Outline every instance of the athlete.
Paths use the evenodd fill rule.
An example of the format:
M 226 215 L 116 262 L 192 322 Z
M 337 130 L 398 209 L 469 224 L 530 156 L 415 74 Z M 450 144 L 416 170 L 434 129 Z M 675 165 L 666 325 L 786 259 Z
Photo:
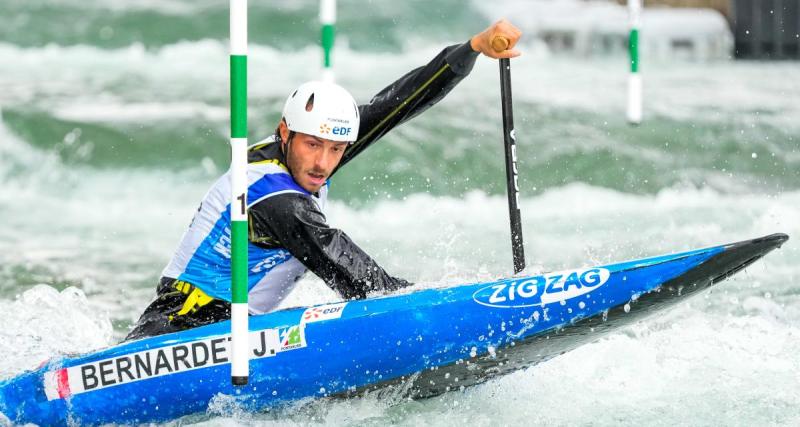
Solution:
M 332 83 L 309 82 L 302 85 L 287 98 L 275 135 L 248 148 L 248 184 L 249 246 L 248 302 L 250 314 L 263 314 L 276 308 L 307 270 L 311 270 L 344 299 L 361 299 L 371 292 L 392 291 L 412 285 L 408 281 L 391 276 L 343 232 L 327 225 L 325 214 L 329 177 L 392 129 L 421 113 L 439 101 L 470 72 L 480 52 L 491 58 L 512 58 L 520 54 L 514 47 L 522 32 L 505 20 L 500 20 L 464 44 L 447 47 L 426 65 L 408 73 L 375 95 L 369 103 L 359 106 L 345 89 Z M 230 315 L 231 286 L 230 275 L 230 177 L 228 172 L 216 181 L 202 201 L 176 252 L 162 274 L 155 299 L 147 308 L 126 339 L 133 339 L 178 331 L 228 319 Z M 499 35 L 509 41 L 507 50 L 496 52 L 490 42 Z

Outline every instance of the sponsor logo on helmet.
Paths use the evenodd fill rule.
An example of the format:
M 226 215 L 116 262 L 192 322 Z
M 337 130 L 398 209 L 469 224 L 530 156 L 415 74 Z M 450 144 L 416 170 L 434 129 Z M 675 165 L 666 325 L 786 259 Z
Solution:
M 605 268 L 593 268 L 591 269 L 569 271 L 496 283 L 477 290 L 473 295 L 473 300 L 479 304 L 490 307 L 507 308 L 514 308 L 540 306 L 571 299 L 588 293 L 607 283 L 611 273 Z
M 344 136 L 349 135 L 352 130 L 352 128 L 351 127 L 347 127 L 341 126 L 343 127 L 334 127 L 332 131 L 333 135 L 339 135 Z
M 335 135 L 344 136 L 350 135 L 352 131 L 352 127 L 346 126 L 335 126 L 331 128 L 327 123 L 320 124 L 320 133 L 325 134 L 331 134 Z

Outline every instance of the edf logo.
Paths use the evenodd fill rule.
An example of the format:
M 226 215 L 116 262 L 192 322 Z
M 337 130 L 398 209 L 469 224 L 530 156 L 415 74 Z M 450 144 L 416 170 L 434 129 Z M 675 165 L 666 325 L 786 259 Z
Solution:
M 350 134 L 352 128 L 350 127 L 334 127 L 331 132 L 335 135 L 338 135 L 345 136 Z

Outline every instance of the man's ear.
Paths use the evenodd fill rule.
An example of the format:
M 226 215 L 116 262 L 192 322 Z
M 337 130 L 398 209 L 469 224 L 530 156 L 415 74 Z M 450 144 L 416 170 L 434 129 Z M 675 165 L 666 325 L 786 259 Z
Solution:
M 279 122 L 278 130 L 281 141 L 282 146 L 286 146 L 285 145 L 288 140 L 289 134 L 289 130 L 284 119 L 281 119 L 280 124 Z

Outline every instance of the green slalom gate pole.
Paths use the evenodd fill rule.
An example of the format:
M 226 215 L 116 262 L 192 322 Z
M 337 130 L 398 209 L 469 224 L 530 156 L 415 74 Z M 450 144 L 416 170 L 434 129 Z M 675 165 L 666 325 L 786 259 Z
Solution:
M 639 32 L 641 25 L 642 0 L 628 0 L 629 20 L 630 26 L 629 43 L 630 65 L 630 72 L 628 86 L 628 95 L 627 118 L 629 123 L 634 124 L 639 124 L 642 120 L 642 104 L 643 100 L 642 89 L 642 80 L 639 71 Z
M 231 169 L 230 173 L 231 191 L 230 213 L 231 219 L 231 287 L 232 291 L 231 318 L 231 379 L 233 385 L 247 385 L 249 371 L 248 278 L 247 158 L 247 0 L 230 0 L 230 81 Z
M 321 43 L 323 50 L 323 63 L 322 80 L 328 82 L 333 82 L 335 78 L 332 67 L 332 52 L 335 36 L 336 10 L 336 0 L 320 0 Z

